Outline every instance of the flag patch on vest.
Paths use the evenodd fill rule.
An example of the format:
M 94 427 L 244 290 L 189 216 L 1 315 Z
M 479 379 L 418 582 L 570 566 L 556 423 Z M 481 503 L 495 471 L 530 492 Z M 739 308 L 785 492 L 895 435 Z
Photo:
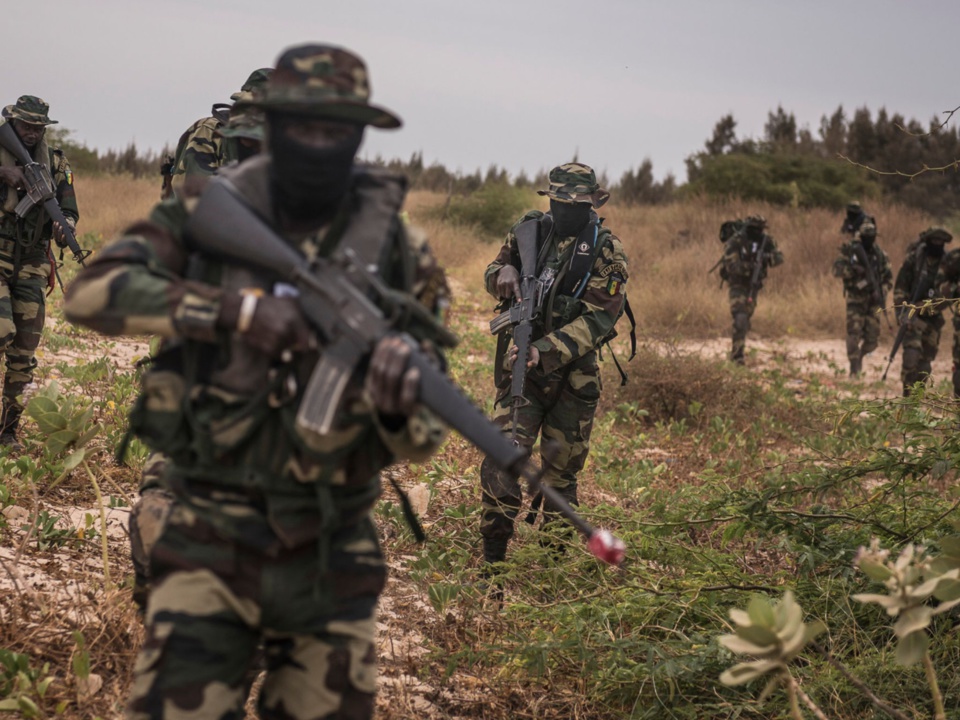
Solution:
M 69 168 L 65 170 L 65 179 L 68 185 L 72 185 L 73 181 L 73 176 L 72 172 Z

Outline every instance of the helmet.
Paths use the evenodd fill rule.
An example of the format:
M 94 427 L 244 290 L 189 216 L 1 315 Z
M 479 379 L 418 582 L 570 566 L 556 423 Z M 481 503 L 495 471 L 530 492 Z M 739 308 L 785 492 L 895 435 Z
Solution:
M 874 223 L 868 221 L 862 224 L 859 229 L 859 235 L 862 237 L 876 237 L 877 233 L 876 227 Z
M 850 201 L 846 207 L 847 212 L 851 214 L 857 214 L 863 211 L 859 201 Z
M 767 227 L 767 222 L 763 216 L 759 215 L 752 215 L 745 218 L 744 225 L 749 228 L 758 228 L 763 229 Z

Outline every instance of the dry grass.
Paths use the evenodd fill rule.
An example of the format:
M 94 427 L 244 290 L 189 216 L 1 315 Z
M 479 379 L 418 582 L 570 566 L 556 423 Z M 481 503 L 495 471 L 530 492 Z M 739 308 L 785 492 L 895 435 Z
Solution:
M 759 212 L 765 215 L 786 259 L 786 265 L 774 270 L 760 301 L 754 330 L 765 335 L 841 336 L 844 309 L 839 284 L 829 273 L 839 239 L 840 216 L 824 211 L 802 211 L 733 203 L 714 205 L 693 202 L 662 208 L 603 208 L 610 227 L 622 238 L 631 261 L 630 296 L 643 336 L 700 339 L 726 335 L 729 322 L 725 292 L 718 287 L 719 276 L 706 273 L 722 252 L 716 233 L 722 220 Z M 95 548 L 82 547 L 56 560 L 51 552 L 29 551 L 32 565 L 52 568 L 47 588 L 0 593 L 0 647 L 31 655 L 35 665 L 49 661 L 58 699 L 69 701 L 62 718 L 117 717 L 127 690 L 134 655 L 140 641 L 140 630 L 126 589 L 102 590 L 102 575 L 96 576 Z M 689 357 L 647 353 L 631 370 L 634 379 L 624 395 L 606 392 L 604 409 L 630 400 L 675 415 L 685 415 L 692 399 L 725 407 L 748 399 L 753 388 L 730 377 L 718 366 L 699 364 Z M 447 682 L 458 696 L 458 712 L 433 715 L 417 707 L 405 688 L 420 671 L 414 651 L 384 650 L 384 680 L 379 704 L 383 718 L 434 717 L 499 717 L 562 716 L 540 707 L 544 698 L 516 693 L 494 698 L 486 679 L 460 672 Z M 480 287 L 483 270 L 497 252 L 498 243 L 482 240 L 478 233 L 431 219 L 427 210 L 445 201 L 442 195 L 414 191 L 407 204 L 413 221 L 428 232 L 432 245 L 454 281 L 459 307 L 482 327 L 489 304 Z M 104 177 L 78 179 L 82 233 L 109 241 L 131 222 L 146 215 L 158 197 L 158 181 Z M 400 575 L 391 584 L 385 606 L 391 640 L 425 633 L 418 625 L 425 611 L 421 590 Z M 882 244 L 898 267 L 905 247 L 929 222 L 916 212 L 879 205 L 870 209 L 878 217 Z M 71 631 L 82 631 L 90 651 L 93 671 L 105 677 L 104 689 L 93 699 L 78 702 L 70 665 L 75 649 Z M 130 577 L 131 569 L 123 536 L 111 539 L 111 573 L 116 578 Z M 452 441 L 441 458 L 475 469 L 477 454 Z M 59 502 L 87 503 L 82 484 Z M 11 529 L 1 536 L 5 544 L 22 536 Z M 460 643 L 471 642 L 471 627 L 462 635 L 450 636 Z M 481 395 L 490 385 L 486 375 L 481 386 L 468 388 Z M 117 475 L 117 480 L 133 491 L 134 479 Z M 578 700 L 565 696 L 567 718 Z M 98 339 L 90 335 L 91 358 Z M 388 555 L 398 550 L 387 541 Z

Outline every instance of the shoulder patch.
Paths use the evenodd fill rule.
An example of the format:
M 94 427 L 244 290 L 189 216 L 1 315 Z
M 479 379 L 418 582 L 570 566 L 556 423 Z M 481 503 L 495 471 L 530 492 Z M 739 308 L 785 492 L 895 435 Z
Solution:
M 603 267 L 597 274 L 601 277 L 606 278 L 615 273 L 617 273 L 625 277 L 627 274 L 627 269 L 624 263 L 618 262 L 613 262 Z

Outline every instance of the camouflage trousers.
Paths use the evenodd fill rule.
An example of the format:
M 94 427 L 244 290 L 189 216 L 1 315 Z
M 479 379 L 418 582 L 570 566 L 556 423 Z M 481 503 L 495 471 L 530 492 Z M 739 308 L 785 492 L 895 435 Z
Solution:
M 141 611 L 145 610 L 147 597 L 150 587 L 150 557 L 153 547 L 163 531 L 174 500 L 174 494 L 162 486 L 162 478 L 168 462 L 166 456 L 158 452 L 152 452 L 145 462 L 141 478 L 140 497 L 131 510 L 129 521 L 129 536 L 131 548 L 131 556 L 135 572 L 133 597 Z
M 755 303 L 749 300 L 749 288 L 736 285 L 730 285 L 728 294 L 732 321 L 732 344 L 730 358 L 733 362 L 743 363 L 747 335 L 750 329 L 750 321 L 755 309 Z
M 529 451 L 542 434 L 541 457 L 544 484 L 556 489 L 573 505 L 577 505 L 577 477 L 587 458 L 591 431 L 601 389 L 601 382 L 595 352 L 574 362 L 575 366 L 546 376 L 532 370 L 527 377 L 524 396 L 529 402 L 519 408 L 517 426 L 517 441 Z M 503 549 L 514 532 L 514 523 L 522 502 L 522 491 L 518 480 L 499 472 L 486 458 L 481 465 L 482 510 L 480 532 L 486 541 L 499 541 Z M 499 388 L 492 420 L 508 434 L 512 432 L 513 409 L 510 404 L 510 376 L 506 375 Z M 545 519 L 556 518 L 556 511 L 546 502 L 544 506 Z
M 852 362 L 859 360 L 877 348 L 880 334 L 880 320 L 878 314 L 879 308 L 871 306 L 869 302 L 858 302 L 848 299 L 846 306 L 846 347 L 848 359 Z
M 941 330 L 945 322 L 941 315 L 929 316 L 916 315 L 910 320 L 910 324 L 904 336 L 902 356 L 901 377 L 905 396 L 909 395 L 910 389 L 916 382 L 926 382 L 932 371 L 932 362 L 936 357 L 939 347 Z
M 375 529 L 369 515 L 328 535 L 325 553 L 316 542 L 292 549 L 275 544 L 268 553 L 223 537 L 202 516 L 180 503 L 175 503 L 151 555 L 152 588 L 147 609 L 145 641 L 134 667 L 134 682 L 127 711 L 127 718 L 181 720 L 200 718 L 242 720 L 247 691 L 246 676 L 261 643 L 265 652 L 266 675 L 258 700 L 258 716 L 264 720 L 368 719 L 373 715 L 376 684 L 375 609 L 387 575 Z M 251 511 L 250 505 L 220 506 L 222 512 L 242 515 Z M 267 519 L 260 515 L 251 534 L 269 533 Z
M 4 355 L 6 363 L 2 395 L 4 405 L 11 408 L 18 417 L 22 410 L 21 397 L 27 386 L 32 382 L 37 363 L 35 354 L 41 338 L 45 320 L 45 293 L 50 265 L 44 262 L 40 268 L 23 268 L 15 283 L 11 283 L 12 272 L 0 264 L 0 352 Z M 29 270 L 37 270 L 35 274 Z

